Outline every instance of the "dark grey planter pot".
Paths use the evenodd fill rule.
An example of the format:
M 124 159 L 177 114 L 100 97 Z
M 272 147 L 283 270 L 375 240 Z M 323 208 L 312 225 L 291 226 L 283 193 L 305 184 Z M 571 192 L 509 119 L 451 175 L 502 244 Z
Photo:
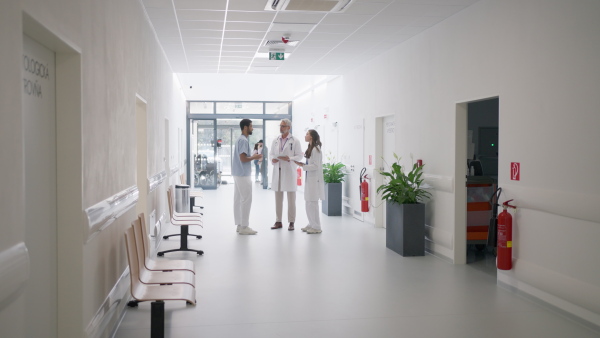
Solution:
M 325 183 L 325 200 L 322 201 L 322 212 L 328 216 L 342 216 L 342 183 Z
M 425 204 L 399 204 L 392 202 L 386 201 L 386 247 L 403 256 L 424 256 L 425 252 Z

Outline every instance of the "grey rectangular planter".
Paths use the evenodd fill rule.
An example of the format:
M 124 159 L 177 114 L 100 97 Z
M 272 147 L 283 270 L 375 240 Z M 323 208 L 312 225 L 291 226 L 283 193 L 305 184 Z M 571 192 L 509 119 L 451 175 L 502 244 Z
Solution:
M 329 216 L 342 216 L 342 183 L 325 183 L 325 200 L 322 201 L 322 212 Z
M 386 247 L 403 256 L 424 256 L 425 252 L 425 204 L 399 204 L 386 201 Z

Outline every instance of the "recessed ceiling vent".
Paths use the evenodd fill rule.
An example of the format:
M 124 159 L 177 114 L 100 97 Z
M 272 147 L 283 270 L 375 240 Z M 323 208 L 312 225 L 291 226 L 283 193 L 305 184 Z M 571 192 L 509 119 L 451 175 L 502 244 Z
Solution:
M 286 43 L 281 40 L 267 40 L 264 46 L 278 46 L 276 47 L 290 46 L 294 47 L 301 41 L 297 40 L 288 40 L 288 42 Z
M 354 0 L 268 0 L 266 5 L 265 10 L 276 11 L 298 11 L 321 12 L 329 12 L 340 13 L 345 11 Z

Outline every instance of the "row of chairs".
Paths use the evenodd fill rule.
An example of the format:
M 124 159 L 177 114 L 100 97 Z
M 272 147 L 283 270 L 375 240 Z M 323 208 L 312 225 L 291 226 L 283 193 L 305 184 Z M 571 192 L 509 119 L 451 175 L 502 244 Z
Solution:
M 150 242 L 143 212 L 132 223 L 132 227 L 126 230 L 125 237 L 127 256 L 130 269 L 131 294 L 133 299 L 127 305 L 131 307 L 137 306 L 139 302 L 151 301 L 151 338 L 164 337 L 164 300 L 182 300 L 191 305 L 196 305 L 195 288 L 195 274 L 194 263 L 189 260 L 155 260 L 150 257 Z M 187 248 L 188 227 L 192 225 L 202 226 L 202 214 L 194 213 L 179 213 L 174 210 L 172 188 L 170 187 L 167 192 L 171 224 L 181 227 L 181 234 L 175 234 L 181 236 L 181 245 L 179 249 L 168 250 L 157 253 L 162 257 L 166 252 L 181 251 L 193 251 L 201 255 L 204 251 Z

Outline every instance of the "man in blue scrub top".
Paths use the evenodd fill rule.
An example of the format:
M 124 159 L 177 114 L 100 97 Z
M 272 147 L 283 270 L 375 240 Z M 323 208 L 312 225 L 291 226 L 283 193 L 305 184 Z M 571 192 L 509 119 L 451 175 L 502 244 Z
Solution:
M 244 119 L 239 123 L 242 133 L 236 142 L 235 150 L 232 162 L 232 174 L 234 181 L 234 219 L 237 226 L 237 232 L 241 235 L 254 235 L 258 232 L 249 227 L 249 218 L 252 201 L 251 161 L 256 160 L 262 160 L 262 154 L 252 154 L 248 138 L 252 134 L 253 128 L 251 119 Z

